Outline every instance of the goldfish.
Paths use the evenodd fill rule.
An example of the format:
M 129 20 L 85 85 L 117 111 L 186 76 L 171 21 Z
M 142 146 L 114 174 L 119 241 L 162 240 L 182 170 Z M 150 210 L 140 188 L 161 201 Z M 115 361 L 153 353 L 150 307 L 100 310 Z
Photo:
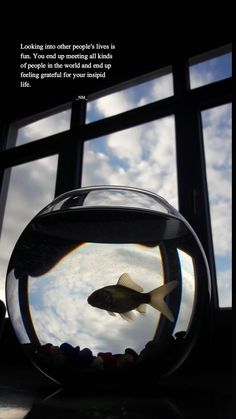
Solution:
M 87 302 L 94 307 L 105 310 L 112 316 L 116 316 L 116 312 L 125 320 L 133 320 L 134 318 L 132 310 L 137 310 L 140 314 L 144 315 L 146 312 L 147 303 L 151 306 L 162 313 L 166 318 L 172 322 L 174 322 L 174 317 L 166 302 L 164 300 L 165 297 L 177 287 L 178 281 L 173 281 L 169 282 L 144 294 L 142 287 L 133 280 L 128 273 L 123 273 L 119 278 L 116 285 L 109 285 L 95 291 L 88 297 Z

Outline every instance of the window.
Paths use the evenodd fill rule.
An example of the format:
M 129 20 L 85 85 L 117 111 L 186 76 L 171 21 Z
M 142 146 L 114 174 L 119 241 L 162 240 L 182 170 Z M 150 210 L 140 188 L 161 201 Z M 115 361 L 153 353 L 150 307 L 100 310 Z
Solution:
M 232 53 L 226 53 L 228 54 L 223 54 L 213 58 L 202 60 L 201 57 L 197 57 L 190 60 L 190 72 L 190 84 L 192 89 L 212 83 L 221 80 L 228 78 L 232 76 Z M 201 60 L 200 62 L 197 60 Z
M 222 106 L 210 109 L 202 112 L 203 129 L 205 152 L 206 165 L 209 196 L 214 249 L 219 293 L 219 305 L 222 307 L 227 307 L 232 305 L 231 296 L 231 279 L 232 275 L 231 270 L 232 259 L 231 234 L 232 217 L 231 168 L 232 155 L 231 150 L 231 105 L 227 104 Z
M 17 146 L 31 142 L 49 136 L 68 130 L 70 126 L 71 109 L 59 112 L 47 117 L 39 119 L 31 123 L 25 124 L 17 129 L 17 133 L 14 145 L 14 138 L 10 138 L 10 141 L 8 141 L 8 148 L 9 148 L 15 145 Z
M 217 50 L 204 52 L 197 56 L 178 56 L 175 62 L 166 62 L 147 74 L 141 74 L 133 79 L 124 80 L 115 86 L 109 86 L 101 92 L 95 91 L 88 96 L 87 109 L 85 101 L 74 101 L 71 107 L 65 106 L 61 109 L 47 111 L 44 115 L 34 115 L 22 121 L 13 121 L 11 139 L 6 150 L 2 151 L 0 156 L 5 175 L 2 190 L 2 214 L 6 202 L 2 239 L 8 242 L 6 218 L 11 216 L 10 200 L 16 202 L 20 188 L 14 198 L 10 198 L 15 185 L 20 179 L 19 172 L 29 167 L 34 180 L 27 176 L 25 186 L 28 190 L 32 189 L 32 182 L 43 192 L 43 198 L 32 210 L 31 214 L 40 209 L 52 199 L 54 190 L 56 195 L 77 187 L 98 184 L 119 184 L 149 189 L 161 195 L 180 211 L 193 227 L 203 245 L 209 262 L 212 279 L 213 298 L 215 307 L 230 305 L 230 290 L 228 280 L 224 280 L 230 269 L 230 247 L 223 247 L 222 235 L 219 239 L 220 214 L 226 212 L 224 235 L 224 244 L 230 233 L 230 170 L 229 159 L 230 151 L 228 115 L 232 98 L 231 81 L 231 51 L 228 45 Z M 50 171 L 46 189 L 42 182 L 50 160 Z M 12 168 L 12 173 L 7 201 L 7 172 Z M 31 206 L 32 198 L 28 194 L 25 200 L 26 208 Z M 29 221 L 22 218 L 21 228 Z M 215 117 L 221 113 L 221 122 Z M 1 288 L 5 278 L 1 277 Z M 217 280 L 218 282 L 219 298 L 217 292 Z M 5 263 L 9 256 L 5 254 Z M 36 167 L 42 167 L 37 172 Z
M 172 74 L 169 68 L 162 70 L 159 74 L 157 73 L 155 78 L 153 79 L 153 75 L 146 75 L 145 79 L 152 78 L 142 83 L 138 83 L 133 86 L 108 95 L 102 96 L 96 100 L 92 100 L 88 102 L 86 122 L 91 122 L 127 111 L 171 96 L 173 95 L 173 83 Z
M 138 187 L 144 189 L 148 189 L 164 197 L 174 206 L 178 208 L 175 139 L 175 129 L 173 115 L 162 119 L 117 132 L 101 138 L 86 142 L 84 150 L 84 162 L 83 169 L 82 186 L 98 184 L 112 184 Z
M 10 174 L 10 181 L 8 191 L 0 241 L 0 275 L 1 279 L 0 286 L 0 299 L 5 301 L 5 294 L 4 285 L 8 263 L 15 244 L 18 238 L 26 226 L 37 213 L 53 199 L 55 189 L 55 185 L 57 164 L 57 156 L 53 156 L 42 159 L 36 161 L 20 165 L 7 170 L 6 176 Z

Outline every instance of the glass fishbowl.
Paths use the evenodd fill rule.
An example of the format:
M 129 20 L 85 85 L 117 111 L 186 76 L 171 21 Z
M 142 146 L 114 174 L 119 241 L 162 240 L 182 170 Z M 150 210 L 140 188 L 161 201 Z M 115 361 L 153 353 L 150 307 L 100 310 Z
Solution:
M 110 385 L 119 379 L 137 377 L 141 374 L 153 372 L 160 377 L 173 371 L 186 359 L 198 336 L 209 308 L 210 294 L 210 279 L 207 261 L 201 244 L 195 233 L 184 217 L 163 198 L 149 191 L 129 187 L 115 186 L 93 186 L 70 191 L 56 198 L 33 218 L 18 239 L 10 259 L 7 272 L 6 291 L 8 313 L 16 334 L 25 351 L 39 369 L 57 382 L 65 384 L 84 381 L 89 376 L 89 382 L 100 384 L 105 381 Z

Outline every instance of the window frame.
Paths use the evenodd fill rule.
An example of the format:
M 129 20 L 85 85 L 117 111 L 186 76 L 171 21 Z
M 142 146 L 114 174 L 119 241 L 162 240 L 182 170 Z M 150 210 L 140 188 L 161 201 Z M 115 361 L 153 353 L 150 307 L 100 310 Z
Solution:
M 70 129 L 23 145 L 6 149 L 7 138 L 11 137 L 15 142 L 17 129 L 21 126 L 68 108 L 68 104 L 33 115 L 19 121 L 11 121 L 3 131 L 3 139 L 0 154 L 0 189 L 2 190 L 3 210 L 0 214 L 0 222 L 3 217 L 4 207 L 8 185 L 4 178 L 5 169 L 45 157 L 58 154 L 58 162 L 55 197 L 69 190 L 81 187 L 84 142 L 91 140 L 171 115 L 175 116 L 176 138 L 177 174 L 179 205 L 179 210 L 192 226 L 196 232 L 204 248 L 208 261 L 211 275 L 212 287 L 212 309 L 219 309 L 215 261 L 212 236 L 203 139 L 201 111 L 232 102 L 232 77 L 199 87 L 194 89 L 190 89 L 189 73 L 189 65 L 193 63 L 193 58 L 181 56 L 162 69 L 128 80 L 101 91 L 92 93 L 87 98 L 92 100 L 151 79 L 155 76 L 162 75 L 171 68 L 173 76 L 174 95 L 119 114 L 86 124 L 86 100 L 73 100 L 71 107 L 71 122 Z M 229 45 L 214 50 L 214 56 L 230 51 Z M 198 56 L 206 59 L 213 56 L 210 50 Z M 187 170 L 191 166 L 191 173 Z

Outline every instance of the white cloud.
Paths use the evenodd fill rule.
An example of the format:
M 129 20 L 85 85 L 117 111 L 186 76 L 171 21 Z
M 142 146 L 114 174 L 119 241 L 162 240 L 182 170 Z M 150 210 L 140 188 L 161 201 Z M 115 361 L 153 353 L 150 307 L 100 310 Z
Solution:
M 0 406 L 0 415 L 1 419 L 22 419 L 30 410 L 31 406 L 30 402 L 28 407 L 15 406 L 15 401 L 14 401 L 12 406 Z M 19 394 L 15 394 L 16 398 L 19 399 L 20 395 Z
M 0 276 L 2 279 L 0 283 L 0 299 L 5 300 L 4 282 L 6 275 L 7 265 L 16 242 L 22 232 L 27 225 L 36 214 L 53 199 L 55 186 L 55 181 L 57 165 L 57 156 L 52 156 L 22 165 L 14 167 L 11 172 L 10 185 L 6 205 L 2 231 L 1 233 L 0 246 L 1 255 L 0 262 Z
M 206 153 L 207 164 L 218 170 L 222 169 L 226 170 L 231 168 L 231 156 L 232 158 L 231 149 L 232 122 L 231 113 L 231 105 L 224 105 L 214 108 L 210 109 L 206 111 L 202 112 L 203 125 L 204 131 L 204 141 Z
M 50 272 L 40 277 L 29 278 L 29 298 L 31 315 L 35 330 L 42 344 L 49 342 L 55 345 L 59 345 L 64 342 L 69 342 L 74 346 L 89 347 L 95 355 L 99 351 L 123 352 L 126 347 L 133 347 L 138 353 L 142 350 L 147 342 L 153 338 L 159 319 L 159 312 L 148 305 L 146 316 L 141 316 L 138 312 L 133 322 L 125 322 L 120 316 L 110 317 L 105 311 L 90 306 L 87 302 L 87 298 L 94 290 L 107 285 L 115 285 L 120 275 L 124 272 L 128 272 L 134 280 L 144 288 L 144 292 L 149 292 L 163 283 L 163 271 L 161 259 L 158 247 L 149 248 L 144 246 L 129 244 L 96 244 L 88 243 L 80 246 L 59 261 Z M 183 296 L 182 309 L 177 325 L 178 330 L 185 330 L 191 314 L 194 297 L 193 278 L 193 273 L 186 258 L 181 263 L 183 271 Z M 17 283 L 13 276 L 9 292 L 13 293 L 15 297 L 11 299 L 13 311 L 12 317 L 15 325 L 18 329 L 18 335 L 22 343 L 29 340 L 24 334 L 24 330 L 20 318 L 20 313 L 17 298 Z
M 231 187 L 231 171 L 230 169 L 226 170 L 218 169 L 214 168 L 213 165 L 208 165 L 207 170 L 207 178 L 209 194 L 210 200 L 213 205 L 218 203 L 218 202 L 222 201 L 230 203 L 232 194 Z
M 70 120 L 71 110 L 67 110 L 54 114 L 53 115 L 39 120 L 30 124 L 24 126 L 18 129 L 17 141 L 17 145 L 20 145 L 46 137 L 66 130 L 70 129 Z
M 152 95 L 153 100 L 160 100 L 173 95 L 173 77 L 171 73 L 166 75 L 159 78 L 155 79 L 151 89 L 150 88 L 150 92 Z
M 162 196 L 174 206 L 177 206 L 177 190 L 176 167 L 174 125 L 174 120 L 171 116 L 161 120 L 129 129 L 95 140 L 96 144 L 91 141 L 85 144 L 84 163 L 83 179 L 82 182 L 83 186 L 95 184 L 110 184 L 123 185 L 137 187 L 153 191 Z M 99 142 L 105 150 L 101 156 L 94 148 Z
M 94 104 L 95 106 L 96 111 L 103 117 L 108 117 L 125 111 L 130 109 L 135 106 L 134 104 L 127 95 L 126 93 L 121 91 L 116 93 L 105 96 L 96 100 Z
M 202 71 L 201 68 L 200 68 L 193 66 L 192 66 L 190 70 L 191 87 L 192 89 L 195 88 L 208 84 L 214 81 L 214 78 L 211 71 Z
M 167 199 L 173 206 L 177 207 L 177 184 L 175 166 L 175 141 L 174 118 L 168 117 L 158 121 L 113 134 L 107 137 L 96 140 L 96 145 L 100 142 L 103 149 L 103 162 L 97 153 L 92 141 L 85 145 L 83 181 L 83 185 L 100 184 L 111 184 L 133 186 L 151 190 Z M 207 166 L 207 176 L 210 199 L 214 246 L 216 256 L 229 256 L 231 248 L 231 128 L 230 105 L 225 105 L 203 112 L 204 141 Z
M 142 157 L 142 149 L 141 138 L 144 137 L 144 130 L 143 126 L 137 126 L 137 127 L 111 134 L 107 137 L 106 144 L 109 150 L 113 156 L 121 160 L 130 165 L 135 165 L 137 161 L 139 161 Z
M 29 279 L 29 294 L 32 318 L 35 329 L 42 343 L 52 342 L 56 346 L 66 341 L 76 346 L 89 347 L 94 351 L 109 351 L 116 352 L 123 351 L 125 347 L 130 346 L 137 350 L 141 350 L 154 333 L 158 316 L 158 312 L 149 306 L 147 316 L 143 317 L 137 313 L 135 320 L 130 323 L 125 321 L 118 316 L 112 318 L 104 311 L 90 306 L 87 302 L 87 298 L 94 290 L 110 284 L 115 285 L 121 273 L 128 271 L 135 281 L 144 287 L 145 291 L 148 292 L 162 283 L 162 265 L 158 248 L 147 248 L 143 246 L 127 244 L 123 245 L 86 244 L 77 248 L 64 258 L 45 276 Z M 135 328 L 137 341 L 132 340 L 133 333 L 129 334 Z M 122 337 L 124 332 L 126 337 L 125 342 Z M 110 335 L 108 330 L 114 330 Z
M 133 186 L 151 190 L 162 196 L 177 208 L 177 197 L 175 159 L 175 139 L 174 120 L 171 116 L 157 121 L 113 134 L 95 141 L 90 141 L 85 144 L 85 163 L 83 175 L 83 185 L 100 184 L 111 184 Z M 211 214 L 213 229 L 215 235 L 214 242 L 215 250 L 217 255 L 228 255 L 230 248 L 230 215 L 229 202 L 231 202 L 230 180 L 231 162 L 231 123 L 229 106 L 222 106 L 203 112 L 204 126 L 204 138 L 206 147 L 207 173 L 211 204 Z M 6 269 L 6 265 L 15 242 L 19 234 L 34 215 L 53 199 L 56 157 L 52 157 L 17 167 L 13 170 L 14 184 L 9 195 L 6 211 L 7 216 L 1 239 L 1 249 L 0 272 L 2 280 L 0 284 L 0 298 L 4 299 L 4 281 Z M 99 113 L 100 117 L 108 116 L 149 102 L 171 94 L 172 76 L 165 76 L 145 85 L 140 89 L 137 98 L 129 89 L 100 99 L 87 104 L 91 112 Z M 68 128 L 69 112 L 63 112 L 24 127 L 19 130 L 18 139 L 19 143 L 34 140 Z M 213 76 L 205 72 L 201 77 L 205 77 L 208 82 Z M 191 78 L 200 76 L 192 73 Z
M 143 83 L 143 87 L 141 97 L 136 104 L 137 107 L 146 105 L 146 104 L 159 100 L 166 98 L 173 95 L 173 78 L 171 73 L 160 77 L 156 78 L 148 82 L 144 85 Z
M 206 162 L 208 187 L 210 202 L 211 222 L 212 226 L 214 250 L 216 256 L 217 278 L 219 301 L 221 307 L 232 305 L 231 296 L 231 265 L 232 243 L 231 239 L 232 233 L 232 172 L 231 174 L 232 156 L 231 144 L 232 128 L 231 104 L 227 104 L 202 112 L 204 141 Z M 226 268 L 222 269 L 222 257 Z
M 206 162 L 208 187 L 210 200 L 211 218 L 213 234 L 214 247 L 217 256 L 227 256 L 231 250 L 231 201 L 232 197 L 231 186 L 231 114 L 231 105 L 224 105 L 202 112 L 203 124 L 203 128 Z
M 147 104 L 173 95 L 173 81 L 172 74 L 168 74 L 154 79 L 120 91 L 115 93 L 104 96 L 88 103 L 87 107 L 88 113 L 87 118 L 87 122 L 91 122 L 98 119 L 104 118 L 124 112 Z
M 232 273 L 230 269 L 222 271 L 219 271 L 217 277 L 218 281 L 219 301 L 219 306 L 222 307 L 232 307 Z
M 211 219 L 213 234 L 214 249 L 217 256 L 226 256 L 231 254 L 232 248 L 232 235 L 231 212 L 231 206 L 226 202 L 220 202 L 216 205 L 211 205 Z
M 170 210 L 164 202 L 160 198 L 155 195 L 152 195 L 144 190 L 137 190 L 137 191 L 133 188 L 128 188 L 128 187 L 121 189 L 120 187 L 116 188 L 112 186 L 107 188 L 102 186 L 94 190 L 90 190 L 86 197 L 84 201 L 84 206 L 111 206 L 132 207 L 139 208 L 150 209 L 163 212 L 167 214 Z
M 232 54 L 224 54 L 211 59 L 206 60 L 190 66 L 190 76 L 191 88 L 195 88 L 211 83 L 224 79 L 231 76 L 231 72 L 232 62 L 231 64 Z

